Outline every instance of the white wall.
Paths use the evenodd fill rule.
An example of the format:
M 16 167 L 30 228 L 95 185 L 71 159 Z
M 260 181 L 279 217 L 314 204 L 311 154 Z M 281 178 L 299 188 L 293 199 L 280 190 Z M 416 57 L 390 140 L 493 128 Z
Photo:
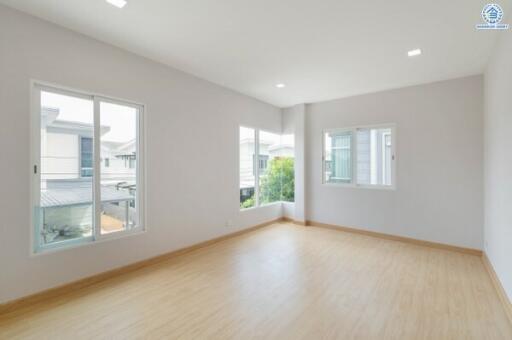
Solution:
M 295 201 L 293 204 L 289 203 L 283 205 L 283 212 L 285 217 L 291 218 L 299 222 L 305 222 L 305 204 L 306 200 L 305 183 L 305 142 L 305 104 L 301 104 L 292 107 L 283 109 L 282 112 L 282 118 L 283 134 L 294 134 L 294 143 L 295 157 L 294 161 L 295 173 L 295 191 L 294 195 Z
M 0 207 L 0 303 L 64 283 L 209 239 L 276 218 L 281 217 L 281 205 L 274 205 L 239 213 L 238 162 L 238 128 L 240 124 L 281 132 L 281 113 L 279 109 L 191 76 L 67 30 L 0 6 L 0 146 L 0 175 L 2 179 Z M 29 82 L 30 78 L 144 103 L 147 107 L 147 233 L 140 235 L 34 257 L 29 257 L 29 175 L 31 167 L 29 161 Z M 235 227 L 225 227 L 229 219 Z
M 510 299 L 512 300 L 512 34 L 504 31 L 501 35 L 487 69 L 485 76 L 485 188 L 485 250 Z
M 306 211 L 308 220 L 369 230 L 379 232 L 454 245 L 481 249 L 483 236 L 483 124 L 482 75 L 466 78 L 365 95 L 308 105 L 306 109 Z M 397 191 L 339 187 L 322 184 L 322 129 L 339 128 L 395 122 L 397 134 Z

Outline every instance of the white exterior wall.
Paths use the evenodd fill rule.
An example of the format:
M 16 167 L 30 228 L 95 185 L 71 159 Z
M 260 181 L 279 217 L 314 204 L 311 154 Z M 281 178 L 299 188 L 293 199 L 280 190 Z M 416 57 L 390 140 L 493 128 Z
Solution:
M 42 175 L 42 179 L 54 180 L 59 179 L 80 179 L 80 136 L 72 133 L 66 133 L 46 132 L 46 129 L 42 129 L 41 135 L 42 155 L 41 171 Z M 129 168 L 129 161 L 127 160 L 116 158 L 116 153 L 109 150 L 102 150 L 101 172 L 102 178 L 102 182 L 113 182 L 127 180 L 135 180 L 136 168 Z M 109 167 L 106 167 L 104 158 L 109 157 Z M 124 151 L 127 155 L 136 149 Z
M 79 144 L 79 136 L 74 134 L 70 134 L 47 132 L 44 128 L 41 134 L 42 152 L 41 171 L 42 175 L 42 179 L 75 179 L 80 177 L 79 162 L 80 161 L 79 154 L 80 147 Z
M 109 167 L 105 167 L 105 161 L 101 161 L 101 172 L 102 180 L 113 180 L 127 178 L 131 178 L 135 179 L 136 168 L 130 168 L 127 160 L 126 162 L 122 159 L 118 159 L 114 157 L 109 159 Z
M 283 145 L 277 148 L 269 149 L 267 148 L 268 155 L 272 158 L 279 157 L 294 157 L 294 147 L 290 145 Z
M 109 150 L 102 146 L 101 155 L 101 163 L 100 168 L 102 184 L 104 185 L 115 184 L 119 182 L 124 181 L 131 183 L 135 183 L 136 179 L 136 160 L 134 163 L 134 167 L 130 168 L 129 164 L 129 160 L 118 158 L 115 156 L 119 153 L 114 151 Z M 135 151 L 135 145 L 132 150 L 127 150 L 122 153 L 129 154 Z M 109 167 L 106 166 L 106 158 L 110 159 L 109 160 Z

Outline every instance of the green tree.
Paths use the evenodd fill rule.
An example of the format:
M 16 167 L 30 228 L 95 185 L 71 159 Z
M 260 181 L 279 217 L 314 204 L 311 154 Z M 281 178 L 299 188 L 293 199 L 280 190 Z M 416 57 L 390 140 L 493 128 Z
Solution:
M 260 191 L 261 193 L 260 198 L 262 204 L 278 201 L 287 201 L 294 202 L 294 159 L 290 157 L 276 157 L 269 162 L 268 169 L 265 175 L 260 179 Z
M 254 196 L 254 195 L 252 196 L 244 201 L 245 202 L 241 203 L 241 208 L 245 209 L 246 208 L 250 208 L 254 206 L 255 205 Z

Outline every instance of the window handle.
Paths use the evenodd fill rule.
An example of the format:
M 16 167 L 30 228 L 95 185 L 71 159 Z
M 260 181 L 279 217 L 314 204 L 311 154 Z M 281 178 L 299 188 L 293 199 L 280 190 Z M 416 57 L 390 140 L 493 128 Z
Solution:
M 37 175 L 38 168 L 37 170 L 37 165 L 34 165 L 33 170 L 35 175 L 36 173 Z

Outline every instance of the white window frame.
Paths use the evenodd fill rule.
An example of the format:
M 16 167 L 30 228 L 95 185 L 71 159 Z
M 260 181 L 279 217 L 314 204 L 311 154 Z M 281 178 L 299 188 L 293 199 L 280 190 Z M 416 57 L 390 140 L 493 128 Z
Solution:
M 30 256 L 36 256 L 81 246 L 90 245 L 114 239 L 118 239 L 147 232 L 146 209 L 146 166 L 145 157 L 146 151 L 145 144 L 145 119 L 146 105 L 132 101 L 99 94 L 89 91 L 79 90 L 38 80 L 30 80 L 30 111 L 30 129 L 31 133 L 30 150 L 30 208 L 29 212 L 30 220 Z M 93 187 L 93 232 L 92 236 L 45 245 L 41 245 L 39 227 L 36 223 L 36 218 L 39 218 L 40 193 L 41 147 L 41 131 L 40 127 L 41 111 L 41 91 L 45 91 L 93 101 L 94 113 L 93 158 L 94 162 L 92 179 Z M 136 127 L 137 133 L 136 155 L 137 153 L 136 172 L 137 189 L 135 198 L 137 210 L 137 224 L 135 228 L 101 235 L 101 197 L 100 174 L 101 170 L 100 137 L 100 102 L 115 104 L 134 108 L 138 110 Z M 81 169 L 79 165 L 80 177 L 81 178 Z
M 397 160 L 396 143 L 397 139 L 396 128 L 396 124 L 391 123 L 389 124 L 383 124 L 359 126 L 344 128 L 324 129 L 322 132 L 322 160 L 321 158 L 322 166 L 322 175 L 321 183 L 326 186 L 342 187 L 349 188 L 378 189 L 381 190 L 396 190 L 397 186 L 396 180 L 397 176 L 397 165 L 396 167 Z M 357 132 L 362 129 L 391 129 L 391 185 L 357 184 L 357 169 L 358 163 L 357 154 L 358 156 L 357 147 Z M 325 170 L 326 149 L 325 140 L 325 135 L 328 133 L 345 133 L 350 131 L 352 134 L 351 146 L 352 146 L 351 154 L 352 168 L 352 178 L 350 183 L 335 183 L 326 181 Z
M 255 168 L 255 186 L 254 191 L 255 199 L 255 203 L 253 207 L 245 208 L 240 207 L 240 202 L 238 202 L 240 212 L 242 212 L 269 206 L 285 203 L 290 203 L 292 202 L 278 201 L 264 204 L 260 204 L 259 197 L 259 183 L 260 179 L 259 158 L 259 141 L 260 131 L 262 131 L 276 134 L 281 135 L 281 132 L 275 132 L 271 130 L 263 129 L 252 127 L 245 125 L 239 125 L 237 134 L 238 136 L 238 192 L 240 192 L 240 128 L 250 129 L 254 130 L 255 145 L 254 152 L 257 156 L 253 158 L 253 168 Z

